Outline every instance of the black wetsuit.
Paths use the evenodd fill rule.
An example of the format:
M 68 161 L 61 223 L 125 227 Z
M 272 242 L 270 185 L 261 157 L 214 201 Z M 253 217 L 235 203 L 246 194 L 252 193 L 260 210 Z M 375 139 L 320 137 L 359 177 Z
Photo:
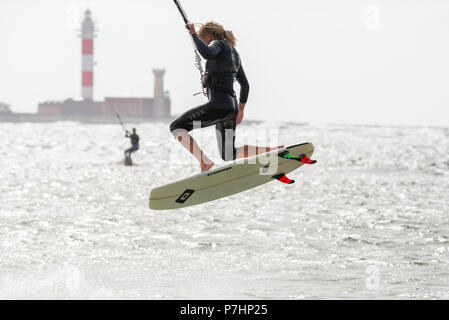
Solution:
M 209 101 L 205 104 L 190 110 L 181 115 L 170 125 L 170 129 L 175 138 L 180 130 L 190 131 L 195 128 L 216 125 L 217 142 L 222 159 L 226 161 L 231 161 L 236 158 L 235 137 L 236 123 L 239 111 L 237 99 L 233 87 L 234 79 L 237 79 L 241 87 L 239 101 L 246 104 L 249 92 L 249 84 L 241 64 L 240 57 L 236 49 L 224 40 L 215 40 L 211 42 L 209 46 L 202 41 L 196 33 L 192 37 L 201 56 L 207 60 L 206 65 L 205 75 L 203 79 L 203 84 L 207 89 Z
M 137 151 L 139 148 L 139 141 L 140 139 L 138 135 L 133 133 L 134 134 L 129 135 L 128 131 L 125 136 L 130 138 L 131 140 L 132 147 L 126 150 L 125 153 L 126 156 L 129 157 L 131 156 L 131 153 Z

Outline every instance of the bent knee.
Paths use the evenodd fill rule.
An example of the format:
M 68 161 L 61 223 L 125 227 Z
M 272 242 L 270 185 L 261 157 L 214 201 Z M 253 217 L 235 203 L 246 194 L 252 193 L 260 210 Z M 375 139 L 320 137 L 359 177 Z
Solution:
M 169 126 L 170 131 L 176 139 L 180 132 L 184 130 L 179 124 L 176 120 L 170 124 L 170 128 Z
M 181 135 L 188 133 L 189 129 L 182 126 L 180 126 L 175 120 L 170 126 L 170 130 L 174 138 L 179 140 Z
M 179 125 L 177 121 L 176 120 L 172 122 L 169 127 L 170 132 L 174 133 L 172 132 L 180 127 L 179 126 Z

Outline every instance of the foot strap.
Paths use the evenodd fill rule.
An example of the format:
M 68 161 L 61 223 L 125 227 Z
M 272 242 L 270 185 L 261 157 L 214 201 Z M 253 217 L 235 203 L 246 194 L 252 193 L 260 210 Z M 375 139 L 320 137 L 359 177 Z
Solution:
M 275 175 L 271 178 L 277 179 L 277 180 L 286 184 L 291 184 L 295 183 L 295 181 L 288 178 L 286 176 L 284 173 L 280 173 L 280 174 Z
M 305 155 L 306 154 L 299 155 L 295 155 L 291 154 L 288 150 L 279 154 L 279 157 L 286 159 L 289 159 L 296 160 L 302 163 L 309 164 L 314 164 L 318 161 L 314 160 L 312 160 Z

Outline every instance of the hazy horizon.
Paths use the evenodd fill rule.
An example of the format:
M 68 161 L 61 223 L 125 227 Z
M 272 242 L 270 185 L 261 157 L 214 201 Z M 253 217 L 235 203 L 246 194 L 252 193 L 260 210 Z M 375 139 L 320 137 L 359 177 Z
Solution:
M 314 2 L 285 0 L 277 2 L 275 7 L 270 1 L 229 1 L 180 0 L 192 22 L 219 21 L 228 29 L 232 29 L 238 39 L 237 47 L 251 86 L 251 90 L 245 114 L 246 119 L 322 123 L 449 126 L 449 45 L 447 40 L 449 33 L 449 3 L 441 0 L 380 1 L 343 0 L 336 3 L 330 0 L 319 0 Z M 205 97 L 192 95 L 200 90 L 198 71 L 195 67 L 192 45 L 178 12 L 172 0 L 154 1 L 132 0 L 128 1 L 32 0 L 3 0 L 0 4 L 0 36 L 3 40 L 0 63 L 0 101 L 10 104 L 13 112 L 36 112 L 38 103 L 49 100 L 80 99 L 81 55 L 80 23 L 85 10 L 89 8 L 99 30 L 95 43 L 94 100 L 103 100 L 105 96 L 153 97 L 153 68 L 166 68 L 164 84 L 172 100 L 172 114 L 178 114 L 205 102 Z

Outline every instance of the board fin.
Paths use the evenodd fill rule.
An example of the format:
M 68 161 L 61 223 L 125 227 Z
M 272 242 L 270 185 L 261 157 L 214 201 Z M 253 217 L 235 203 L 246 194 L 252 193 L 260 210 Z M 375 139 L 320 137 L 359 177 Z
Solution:
M 302 163 L 309 164 L 314 164 L 318 161 L 314 160 L 312 160 L 305 155 L 306 154 L 299 155 L 295 155 L 291 154 L 288 150 L 279 154 L 279 157 L 286 159 L 289 159 L 296 160 Z
M 295 180 L 292 180 L 288 178 L 287 177 L 284 173 L 280 173 L 280 174 L 275 175 L 271 178 L 273 178 L 279 181 L 287 184 L 291 184 L 295 183 Z

